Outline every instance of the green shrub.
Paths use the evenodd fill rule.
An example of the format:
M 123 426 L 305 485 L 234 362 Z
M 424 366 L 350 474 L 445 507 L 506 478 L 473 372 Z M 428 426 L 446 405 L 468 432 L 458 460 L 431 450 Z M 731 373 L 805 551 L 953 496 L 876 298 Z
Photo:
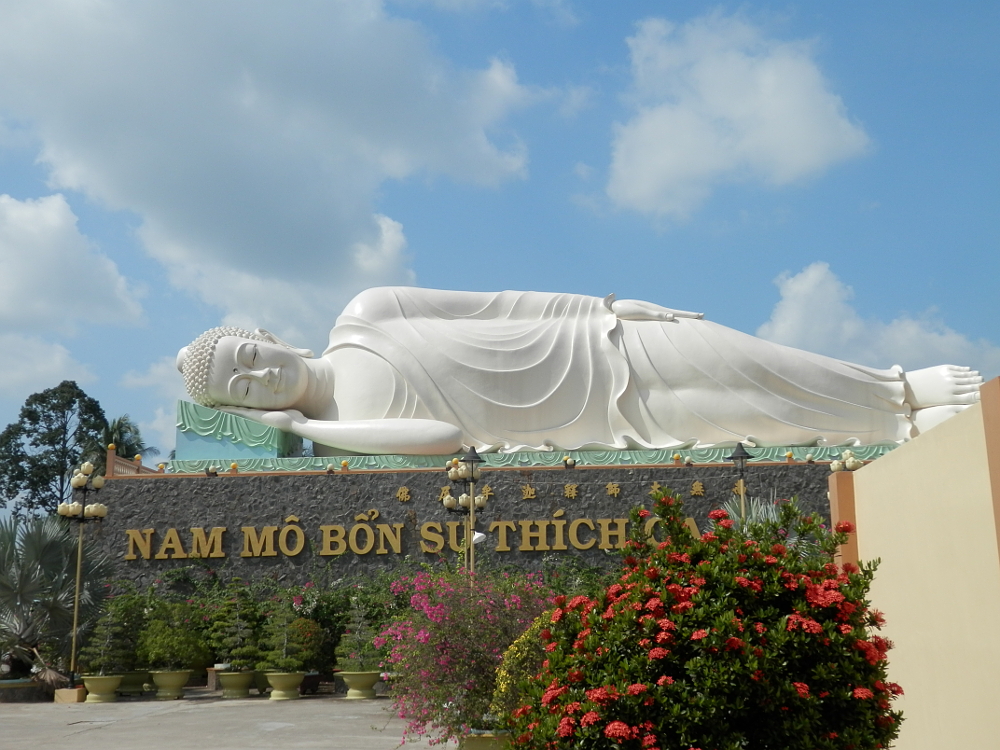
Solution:
M 179 669 L 200 668 L 209 663 L 210 654 L 201 629 L 202 616 L 189 603 L 159 603 L 150 614 L 147 625 L 140 634 L 138 648 L 139 661 L 154 669 Z
M 220 602 L 209 605 L 209 623 L 208 640 L 217 661 L 230 664 L 230 668 L 235 671 L 253 669 L 260 657 L 259 645 L 261 618 L 259 606 L 249 586 L 239 579 L 234 579 L 225 587 Z

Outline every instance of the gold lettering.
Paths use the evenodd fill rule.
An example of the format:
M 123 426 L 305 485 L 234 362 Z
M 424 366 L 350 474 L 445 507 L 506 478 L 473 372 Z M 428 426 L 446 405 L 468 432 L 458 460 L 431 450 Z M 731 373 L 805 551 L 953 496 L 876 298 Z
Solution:
M 187 555 L 183 549 L 178 532 L 175 528 L 170 528 L 165 535 L 159 550 L 155 556 L 155 559 L 168 559 L 168 551 L 172 552 L 169 556 L 172 559 L 187 559 Z
M 400 502 L 409 502 L 411 499 L 411 494 L 409 488 L 406 486 L 402 486 L 397 490 L 396 495 L 396 499 Z
M 499 531 L 499 541 L 494 551 L 501 552 L 511 551 L 507 539 L 507 532 L 515 530 L 517 525 L 512 521 L 493 521 L 489 528 L 489 532 Z
M 554 520 L 550 522 L 554 530 L 554 540 L 551 549 L 555 551 L 564 551 L 568 549 L 564 537 L 564 530 L 568 521 L 561 518 L 565 513 L 564 509 L 559 509 L 553 513 Z
M 452 551 L 459 552 L 462 548 L 461 544 L 458 539 L 458 532 L 459 528 L 464 527 L 466 522 L 464 521 L 447 521 L 446 525 L 448 529 L 449 546 Z
M 422 539 L 420 542 L 420 548 L 422 552 L 431 554 L 440 552 L 444 546 L 445 540 L 442 534 L 442 525 L 438 522 L 426 522 L 421 527 L 420 531 Z M 435 546 L 430 546 L 425 542 L 430 542 Z
M 136 549 L 143 559 L 149 559 L 151 554 L 151 547 L 152 535 L 155 529 L 146 529 L 142 530 L 134 529 L 128 529 L 126 532 L 128 544 L 128 551 L 124 558 L 126 560 L 137 560 Z
M 287 556 L 296 556 L 301 552 L 305 545 L 305 536 L 301 528 L 296 525 L 287 525 L 281 529 L 278 538 L 278 545 L 281 552 Z M 295 541 L 293 546 L 288 546 L 288 538 L 291 534 L 295 534 Z
M 226 530 L 226 527 L 213 527 L 207 539 L 204 529 L 200 527 L 191 528 L 192 539 L 190 557 L 193 558 L 217 558 L 226 557 L 222 548 L 223 534 Z
M 686 517 L 684 524 L 687 529 L 692 536 L 697 539 L 701 537 L 701 533 L 698 529 L 696 521 L 693 517 Z
M 256 527 L 241 527 L 244 542 L 241 557 L 277 556 L 277 553 L 274 548 L 275 535 L 278 526 L 265 526 L 258 537 Z
M 357 524 L 351 528 L 349 536 L 349 546 L 354 553 L 360 555 L 364 555 L 371 551 L 375 543 L 375 534 L 372 528 L 367 524 Z M 362 546 L 358 544 L 358 535 L 362 530 L 366 536 L 366 543 Z
M 577 519 L 571 522 L 569 528 L 569 539 L 574 548 L 581 550 L 587 550 L 594 546 L 596 539 L 592 538 L 585 543 L 581 542 L 578 536 L 578 531 L 580 526 L 587 525 L 592 531 L 596 528 L 590 519 L 582 518 L 584 519 Z
M 519 547 L 519 551 L 548 551 L 549 549 L 546 538 L 549 521 L 543 521 L 521 520 L 519 524 L 521 528 L 521 543 Z M 536 523 L 539 528 L 537 531 L 531 531 L 531 526 Z M 533 547 L 530 540 L 537 540 L 537 544 Z
M 576 499 L 578 495 L 578 484 L 564 484 L 564 498 L 571 499 Z
M 618 483 L 611 482 L 606 485 L 606 490 L 608 495 L 617 498 L 620 493 L 620 487 Z
M 522 500 L 535 499 L 536 497 L 536 489 L 529 484 L 521 485 Z
M 401 534 L 404 524 L 402 523 L 391 524 L 377 524 L 376 527 L 379 533 L 379 545 L 376 554 L 388 554 L 385 544 L 387 538 L 394 553 L 401 554 Z
M 600 528 L 601 539 L 598 548 L 603 549 L 623 548 L 625 543 L 627 519 L 618 518 L 620 519 L 598 519 L 597 522 Z M 617 544 L 611 544 L 611 536 L 617 537 Z M 617 527 L 613 530 L 610 528 L 613 523 Z
M 652 516 L 646 520 L 644 526 L 644 532 L 649 542 L 654 543 L 659 543 L 661 540 L 656 539 L 654 533 L 654 529 L 661 520 L 657 516 Z
M 347 548 L 347 544 L 345 540 L 345 528 L 340 525 L 321 525 L 320 530 L 322 534 L 322 544 L 320 552 L 320 556 L 333 556 L 343 554 Z M 336 544 L 336 549 L 332 546 Z

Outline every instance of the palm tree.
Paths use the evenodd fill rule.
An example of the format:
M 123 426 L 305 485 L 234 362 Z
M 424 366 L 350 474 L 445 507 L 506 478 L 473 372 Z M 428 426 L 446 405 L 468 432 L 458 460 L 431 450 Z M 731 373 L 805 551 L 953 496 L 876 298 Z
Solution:
M 42 517 L 0 519 L 0 654 L 8 654 L 15 672 L 27 673 L 32 667 L 47 668 L 43 654 L 59 659 L 68 653 L 72 631 L 77 549 L 77 541 L 64 520 L 52 516 Z M 111 563 L 90 544 L 85 544 L 81 576 L 79 632 L 85 632 L 99 616 L 104 600 L 104 581 L 111 572 Z
M 88 446 L 86 459 L 92 462 L 95 467 L 95 473 L 102 475 L 106 473 L 106 451 L 108 445 L 115 444 L 115 454 L 131 460 L 137 455 L 145 455 L 152 456 L 159 455 L 160 451 L 155 447 L 146 445 L 142 437 L 138 424 L 133 421 L 127 413 L 110 421 L 102 431 L 98 443 Z

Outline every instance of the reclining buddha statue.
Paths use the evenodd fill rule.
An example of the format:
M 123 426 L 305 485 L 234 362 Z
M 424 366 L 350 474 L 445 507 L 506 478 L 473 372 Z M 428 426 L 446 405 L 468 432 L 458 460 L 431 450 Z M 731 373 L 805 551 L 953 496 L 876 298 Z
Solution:
M 675 310 L 647 302 L 545 292 L 463 292 L 404 287 L 366 289 L 349 303 L 330 333 L 329 345 L 319 357 L 285 343 L 267 331 L 223 327 L 210 330 L 179 352 L 176 362 L 191 396 L 199 404 L 238 414 L 314 441 L 316 454 L 448 454 L 473 446 L 482 451 L 622 449 L 725 446 L 744 441 L 757 445 L 849 445 L 906 441 L 979 400 L 980 373 L 952 364 L 905 372 L 898 366 L 878 370 L 772 343 L 705 320 L 702 314 Z

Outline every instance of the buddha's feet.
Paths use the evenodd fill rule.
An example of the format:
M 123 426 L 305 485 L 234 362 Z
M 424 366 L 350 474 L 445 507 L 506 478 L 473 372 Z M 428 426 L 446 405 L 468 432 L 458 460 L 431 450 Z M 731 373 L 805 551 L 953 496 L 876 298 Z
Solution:
M 955 406 L 951 413 L 955 413 L 979 400 L 979 389 L 983 381 L 978 371 L 965 367 L 950 365 L 942 365 L 904 373 L 905 385 L 905 401 L 914 411 L 927 409 L 932 407 Z

